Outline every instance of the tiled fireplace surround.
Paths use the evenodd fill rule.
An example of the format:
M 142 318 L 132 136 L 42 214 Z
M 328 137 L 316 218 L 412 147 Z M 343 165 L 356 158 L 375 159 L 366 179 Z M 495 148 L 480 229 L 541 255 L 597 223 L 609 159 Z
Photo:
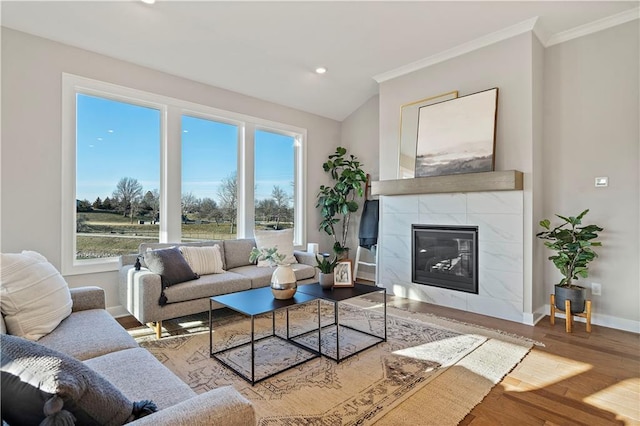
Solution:
M 523 322 L 523 191 L 503 191 L 413 195 L 381 196 L 381 209 L 378 262 L 378 285 L 386 287 L 389 293 L 412 299 L 519 322 Z M 472 294 L 419 284 L 411 283 L 411 224 L 446 225 L 469 225 L 478 226 L 479 294 Z

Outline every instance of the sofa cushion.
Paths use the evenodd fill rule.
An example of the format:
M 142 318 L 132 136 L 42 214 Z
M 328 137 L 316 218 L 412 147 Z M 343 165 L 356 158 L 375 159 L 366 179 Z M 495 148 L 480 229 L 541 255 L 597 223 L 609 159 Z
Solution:
M 226 272 L 221 274 L 215 274 L 205 275 L 194 281 L 190 281 L 182 283 L 169 287 L 165 291 L 169 303 L 173 303 L 211 297 L 212 296 L 246 290 L 251 288 L 251 281 L 246 277 L 230 272 Z
M 234 268 L 231 272 L 245 276 L 251 280 L 251 288 L 257 288 L 269 286 L 271 281 L 271 277 L 276 268 L 259 268 L 254 265 L 249 266 L 245 266 Z M 315 269 L 309 265 L 299 264 L 293 264 L 291 266 L 294 272 L 297 281 L 313 278 L 315 275 Z
M 80 361 L 31 341 L 16 336 L 1 335 L 2 380 L 1 385 L 2 419 L 10 424 L 87 424 L 120 425 L 139 417 L 136 408 L 140 406 L 133 403 L 113 385 L 109 381 Z M 146 404 L 147 410 L 139 414 L 148 414 L 156 409 L 152 404 Z
M 293 242 L 294 238 L 293 233 L 293 228 L 275 231 L 269 230 L 255 230 L 254 233 L 256 245 L 258 249 L 272 248 L 276 247 L 278 249 L 277 253 L 286 256 L 282 261 L 283 264 L 294 264 L 298 262 L 294 255 L 294 247 Z M 258 261 L 258 266 L 261 267 L 271 266 L 268 261 Z
M 212 246 L 200 247 L 183 245 L 178 248 L 191 268 L 196 274 L 201 275 L 216 273 L 224 273 L 223 264 L 220 246 L 217 244 Z
M 224 251 L 226 268 L 224 269 L 229 270 L 241 266 L 251 265 L 249 258 L 251 250 L 255 247 L 255 239 L 236 239 L 232 240 L 224 240 Z
M 71 313 L 53 332 L 39 340 L 42 345 L 66 354 L 80 360 L 84 360 L 107 353 L 130 348 L 138 347 L 137 343 L 115 319 L 105 309 L 94 309 Z
M 159 410 L 169 407 L 197 395 L 194 391 L 154 357 L 150 352 L 142 348 L 135 348 L 108 354 L 85 361 L 85 364 L 103 376 L 121 391 L 129 400 L 137 400 L 146 398 L 153 394 L 153 400 Z M 177 343 L 181 338 L 171 339 Z
M 144 253 L 144 259 L 149 270 L 161 276 L 163 287 L 168 287 L 183 282 L 197 279 L 198 275 L 193 271 L 177 247 L 172 247 L 166 249 L 150 250 Z
M 57 327 L 59 323 L 71 313 L 72 307 L 72 301 L 67 283 L 54 266 L 41 254 L 31 251 L 22 251 L 22 253 L 6 253 L 1 255 L 0 266 L 0 308 L 5 319 L 7 329 L 10 334 L 24 337 L 31 340 L 37 340 Z
M 271 277 L 274 270 L 275 272 L 275 267 L 263 268 L 259 268 L 254 265 L 247 265 L 245 266 L 241 266 L 233 269 L 232 272 L 243 276 L 250 280 L 250 288 L 257 288 L 269 286 L 271 281 Z

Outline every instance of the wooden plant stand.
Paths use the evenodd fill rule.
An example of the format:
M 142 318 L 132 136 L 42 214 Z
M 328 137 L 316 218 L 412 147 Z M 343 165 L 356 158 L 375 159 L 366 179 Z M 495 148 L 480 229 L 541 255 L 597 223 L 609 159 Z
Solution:
M 555 316 L 556 312 L 564 313 L 566 318 L 566 332 L 568 333 L 572 332 L 573 316 L 582 317 L 586 319 L 586 331 L 591 333 L 591 311 L 592 305 L 591 300 L 585 300 L 585 312 L 579 313 L 571 313 L 571 309 L 570 300 L 565 300 L 565 310 L 563 311 L 555 307 L 555 295 L 551 293 L 550 298 L 550 324 L 553 325 L 555 324 Z

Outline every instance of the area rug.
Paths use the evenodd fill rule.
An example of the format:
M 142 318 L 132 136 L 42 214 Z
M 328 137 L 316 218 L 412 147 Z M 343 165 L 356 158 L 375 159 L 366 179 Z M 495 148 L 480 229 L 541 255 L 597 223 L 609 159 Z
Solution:
M 280 373 L 253 386 L 217 361 L 209 357 L 209 337 L 207 319 L 193 317 L 183 321 L 182 329 L 189 329 L 190 334 L 165 337 L 157 342 L 138 329 L 137 340 L 166 366 L 198 393 L 230 384 L 254 404 L 259 425 L 387 425 L 412 424 L 457 425 L 529 351 L 534 343 L 527 339 L 445 319 L 387 308 L 387 341 L 358 353 L 339 363 L 324 357 L 313 359 L 293 369 Z M 339 312 L 341 324 L 378 335 L 384 335 L 381 306 L 372 303 L 356 306 L 343 303 Z M 246 341 L 250 328 L 248 320 L 238 315 L 224 313 L 214 316 L 214 340 L 217 350 Z M 274 339 L 265 339 L 256 351 L 256 363 L 262 367 L 259 374 L 269 374 L 271 370 L 306 355 L 302 350 L 285 345 Z M 313 303 L 289 311 L 290 334 L 294 335 L 307 330 L 317 321 L 317 306 Z M 340 331 L 340 354 L 346 354 L 370 343 L 368 337 Z M 336 339 L 334 327 L 327 327 L 322 336 L 323 352 L 331 351 Z M 267 336 L 271 331 L 272 317 L 259 317 L 256 323 L 257 334 Z M 333 321 L 332 304 L 323 303 L 321 309 L 323 326 Z M 235 366 L 248 366 L 250 352 L 245 350 L 234 355 Z M 286 335 L 286 320 L 283 312 L 276 313 L 276 329 L 280 335 Z M 308 344 L 317 346 L 317 335 L 311 332 Z

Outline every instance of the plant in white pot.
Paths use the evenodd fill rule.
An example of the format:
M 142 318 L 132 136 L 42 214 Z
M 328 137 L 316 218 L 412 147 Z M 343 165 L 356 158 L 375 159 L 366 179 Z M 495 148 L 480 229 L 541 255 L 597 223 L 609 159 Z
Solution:
M 539 225 L 545 229 L 535 235 L 539 238 L 543 239 L 545 246 L 557 253 L 549 258 L 563 275 L 561 281 L 555 285 L 555 306 L 561 310 L 565 310 L 565 300 L 571 300 L 571 313 L 579 313 L 584 312 L 586 296 L 586 288 L 574 284 L 574 280 L 588 277 L 588 264 L 598 256 L 591 247 L 602 246 L 601 242 L 594 241 L 603 229 L 596 225 L 587 225 L 581 226 L 583 217 L 589 212 L 588 208 L 575 217 L 571 216 L 567 217 L 555 215 L 563 221 L 558 225 L 552 228 L 549 219 L 541 220 Z
M 283 264 L 282 262 L 286 256 L 277 252 L 277 247 L 269 248 L 263 248 L 259 249 L 254 247 L 250 253 L 249 261 L 253 263 L 260 261 L 267 261 L 271 267 L 277 266 L 271 277 L 271 287 L 272 293 L 275 299 L 284 300 L 292 298 L 295 294 L 297 290 L 297 283 L 295 274 L 290 264 Z
M 334 282 L 334 270 L 338 260 L 337 256 L 334 255 L 333 259 L 331 261 L 329 256 L 323 256 L 320 258 L 316 254 L 316 266 L 319 270 L 319 282 L 320 286 L 324 289 L 332 289 Z

